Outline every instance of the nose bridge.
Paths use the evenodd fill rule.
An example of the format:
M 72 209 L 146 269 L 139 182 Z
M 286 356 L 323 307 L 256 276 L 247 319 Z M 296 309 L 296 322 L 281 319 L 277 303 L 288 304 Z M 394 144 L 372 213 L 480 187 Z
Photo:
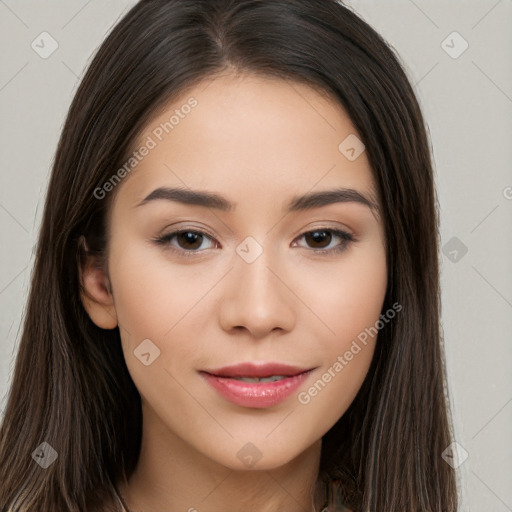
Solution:
M 255 306 L 268 304 L 276 294 L 280 294 L 280 290 L 277 290 L 280 284 L 270 269 L 276 265 L 275 252 L 272 248 L 257 241 L 253 237 L 249 236 L 237 246 L 236 250 L 238 258 L 235 264 L 235 270 L 236 278 L 240 285 L 241 296 L 245 298 L 249 301 L 253 301 Z
M 224 298 L 221 308 L 221 320 L 225 329 L 230 329 L 234 327 L 245 327 L 255 336 L 263 336 L 277 327 L 287 330 L 293 327 L 294 319 L 292 295 L 285 285 L 280 281 L 285 279 L 279 275 L 279 266 L 273 250 L 264 246 L 252 237 L 248 237 L 236 247 L 236 253 L 230 279 L 229 292 Z
M 268 288 L 274 288 L 276 284 L 271 277 L 274 277 L 268 268 L 275 266 L 276 261 L 271 248 L 260 246 L 256 246 L 254 242 L 246 241 L 238 246 L 237 252 L 241 261 L 236 262 L 236 273 L 241 282 L 250 288 L 251 292 L 254 297 L 261 294 L 276 293 Z

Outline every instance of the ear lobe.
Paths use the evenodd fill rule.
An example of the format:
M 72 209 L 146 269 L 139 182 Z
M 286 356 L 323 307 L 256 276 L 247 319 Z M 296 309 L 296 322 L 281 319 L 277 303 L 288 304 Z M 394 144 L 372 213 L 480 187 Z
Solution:
M 103 268 L 97 264 L 97 259 L 87 253 L 87 249 L 85 249 L 85 257 L 83 267 L 79 265 L 79 271 L 81 287 L 80 294 L 83 305 L 93 322 L 99 327 L 105 329 L 113 329 L 118 325 L 118 321 L 112 294 L 110 290 L 109 280 Z

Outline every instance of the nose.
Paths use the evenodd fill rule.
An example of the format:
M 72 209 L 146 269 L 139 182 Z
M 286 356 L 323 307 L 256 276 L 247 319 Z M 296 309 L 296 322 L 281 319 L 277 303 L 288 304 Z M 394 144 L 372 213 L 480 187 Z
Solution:
M 293 292 L 293 280 L 281 270 L 283 266 L 278 265 L 270 251 L 264 250 L 259 257 L 251 263 L 245 261 L 236 254 L 234 261 L 234 267 L 227 275 L 219 312 L 219 320 L 222 328 L 227 332 L 233 332 L 237 330 L 247 330 L 254 339 L 260 339 L 266 337 L 273 331 L 292 331 L 296 322 L 296 309 L 298 301 Z

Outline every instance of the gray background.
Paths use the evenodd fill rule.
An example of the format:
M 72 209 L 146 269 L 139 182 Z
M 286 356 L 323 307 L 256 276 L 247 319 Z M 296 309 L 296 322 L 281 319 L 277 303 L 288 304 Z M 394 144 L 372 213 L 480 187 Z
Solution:
M 512 511 L 512 385 L 510 332 L 512 327 L 512 232 L 510 218 L 512 207 L 512 0 L 453 1 L 449 2 L 420 0 L 384 1 L 355 0 L 346 2 L 368 22 L 397 50 L 417 93 L 428 124 L 432 143 L 441 210 L 443 322 L 449 380 L 457 441 L 468 456 L 459 467 L 463 495 L 460 511 Z M 43 199 L 57 142 L 66 113 L 86 64 L 113 24 L 135 1 L 55 1 L 0 0 L 0 43 L 2 47 L 0 73 L 0 231 L 0 412 L 3 408 L 14 362 L 33 260 L 32 251 L 41 217 Z M 51 50 L 51 40 L 40 34 L 46 30 L 59 46 L 48 58 L 42 58 L 30 45 L 39 43 L 39 51 Z

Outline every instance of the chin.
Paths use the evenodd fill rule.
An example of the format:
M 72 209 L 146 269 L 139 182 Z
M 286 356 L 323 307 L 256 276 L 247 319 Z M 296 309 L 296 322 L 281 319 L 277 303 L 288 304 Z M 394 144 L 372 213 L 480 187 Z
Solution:
M 279 469 L 285 466 L 305 452 L 298 449 L 296 444 L 293 448 L 291 445 L 285 446 L 281 445 L 275 446 L 268 442 L 253 443 L 249 442 L 242 445 L 238 444 L 234 450 L 234 457 L 226 458 L 226 453 L 219 457 L 212 457 L 213 460 L 234 471 L 267 471 Z M 229 448 L 230 453 L 233 448 Z

